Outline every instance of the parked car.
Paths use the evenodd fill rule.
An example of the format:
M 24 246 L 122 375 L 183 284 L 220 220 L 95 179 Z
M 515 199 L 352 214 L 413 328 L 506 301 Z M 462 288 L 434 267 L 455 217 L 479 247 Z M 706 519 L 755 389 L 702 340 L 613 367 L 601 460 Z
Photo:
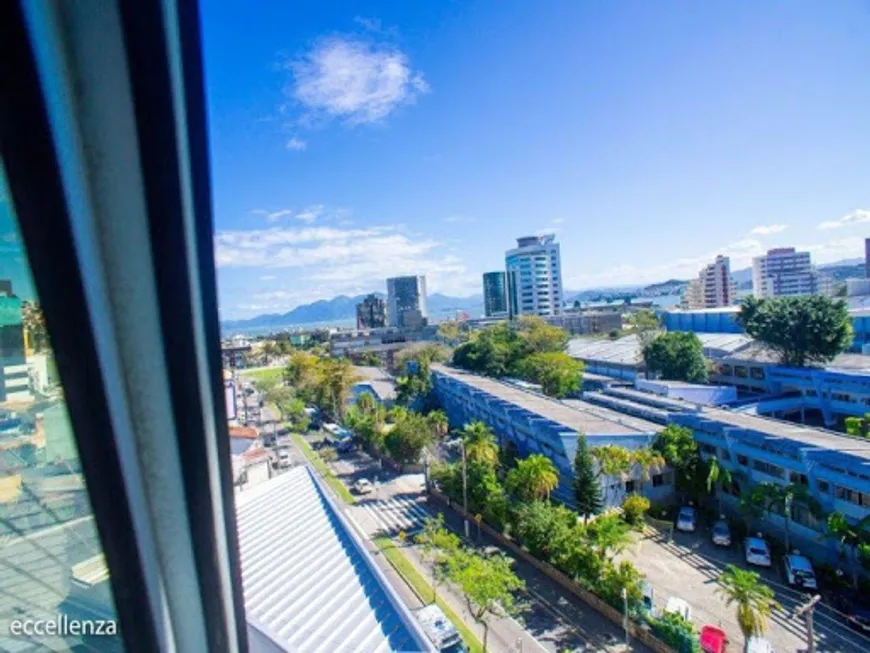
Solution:
M 701 649 L 705 653 L 725 653 L 728 641 L 726 633 L 721 629 L 717 627 L 709 625 L 704 625 L 701 629 L 699 635 L 699 641 Z
M 362 495 L 371 493 L 375 490 L 371 482 L 368 479 L 362 478 L 355 482 L 353 487 L 355 492 Z
M 696 530 L 697 522 L 697 514 L 695 508 L 686 506 L 681 508 L 680 509 L 677 517 L 676 526 L 678 530 L 688 532 L 693 532 Z
M 727 547 L 730 547 L 732 542 L 730 528 L 726 520 L 719 520 L 714 525 L 712 531 L 712 541 L 715 545 Z
M 834 608 L 844 615 L 850 627 L 865 634 L 870 635 L 870 596 L 864 595 L 853 589 L 843 589 L 835 592 L 830 596 L 830 601 Z
M 786 555 L 783 562 L 786 580 L 790 586 L 799 588 L 815 590 L 818 586 L 813 567 L 809 559 L 796 553 Z
M 774 649 L 768 640 L 757 636 L 751 636 L 747 642 L 746 649 L 746 653 L 774 653 Z
M 355 446 L 352 440 L 345 440 L 338 445 L 336 449 L 340 453 L 346 453 L 350 452 L 354 450 Z
M 772 563 L 770 549 L 766 541 L 760 535 L 757 537 L 747 537 L 744 543 L 745 557 L 748 564 L 765 567 L 770 567 Z
M 417 610 L 415 614 L 425 633 L 438 651 L 444 653 L 464 653 L 465 649 L 460 634 L 452 622 L 448 619 L 439 606 L 433 604 Z

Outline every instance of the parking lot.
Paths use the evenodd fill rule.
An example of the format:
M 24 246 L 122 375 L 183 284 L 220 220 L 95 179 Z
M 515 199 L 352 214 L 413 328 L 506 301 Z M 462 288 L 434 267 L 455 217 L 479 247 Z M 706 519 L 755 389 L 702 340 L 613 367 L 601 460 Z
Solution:
M 645 536 L 638 536 L 637 542 L 620 556 L 632 562 L 644 573 L 655 592 L 655 607 L 660 610 L 671 596 L 682 598 L 692 606 L 692 619 L 697 627 L 707 624 L 721 626 L 729 636 L 732 651 L 742 646 L 743 638 L 736 620 L 735 606 L 726 607 L 725 602 L 716 592 L 719 585 L 717 579 L 729 563 L 746 568 L 741 542 L 735 542 L 729 549 L 712 545 L 709 531 L 702 525 L 696 533 L 674 532 L 672 540 L 650 532 Z M 765 635 L 777 652 L 807 650 L 805 620 L 795 616 L 795 610 L 812 596 L 784 585 L 781 561 L 775 560 L 772 569 L 752 567 L 775 592 L 782 609 L 775 610 Z M 849 628 L 842 616 L 828 606 L 820 604 L 815 613 L 816 650 L 849 653 L 870 651 L 870 639 Z

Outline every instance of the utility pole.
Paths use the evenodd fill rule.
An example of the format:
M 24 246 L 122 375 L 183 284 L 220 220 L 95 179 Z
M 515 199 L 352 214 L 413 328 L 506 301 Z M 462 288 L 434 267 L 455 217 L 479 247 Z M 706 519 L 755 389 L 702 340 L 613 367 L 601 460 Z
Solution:
M 814 632 L 813 615 L 816 604 L 821 600 L 821 595 L 816 595 L 807 603 L 796 610 L 795 615 L 797 617 L 804 616 L 806 620 L 807 632 L 807 653 L 815 653 L 814 638 Z
M 624 610 L 623 621 L 623 626 L 625 633 L 625 642 L 627 647 L 629 644 L 629 613 L 628 598 L 627 589 L 623 586 L 621 593 L 623 601 Z
M 464 528 L 464 531 L 466 540 L 470 539 L 470 529 L 468 517 L 467 486 L 467 463 L 465 441 L 461 439 L 462 465 L 463 487 Z

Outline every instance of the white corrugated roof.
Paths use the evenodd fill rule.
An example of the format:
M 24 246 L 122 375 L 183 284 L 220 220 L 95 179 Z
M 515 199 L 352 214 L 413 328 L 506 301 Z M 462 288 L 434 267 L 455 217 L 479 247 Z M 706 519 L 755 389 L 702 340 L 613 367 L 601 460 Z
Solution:
M 410 613 L 390 587 L 361 543 L 347 527 L 306 467 L 299 467 L 237 496 L 238 525 L 245 606 L 249 624 L 284 650 L 307 653 L 413 651 L 429 651 L 424 635 Z

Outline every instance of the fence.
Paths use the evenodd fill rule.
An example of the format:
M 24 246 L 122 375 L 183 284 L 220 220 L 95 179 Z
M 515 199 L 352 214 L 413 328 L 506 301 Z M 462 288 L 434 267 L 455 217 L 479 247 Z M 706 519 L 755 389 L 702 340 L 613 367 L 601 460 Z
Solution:
M 595 594 L 584 588 L 555 567 L 534 557 L 509 537 L 501 533 L 484 522 L 479 522 L 479 528 L 500 545 L 534 567 L 617 625 L 623 628 L 623 613 L 607 603 Z M 657 653 L 674 653 L 674 649 L 658 638 L 651 632 L 634 621 L 629 620 L 629 634 L 636 639 Z M 454 505 L 450 499 L 430 486 L 428 490 L 430 496 L 465 518 L 465 513 L 460 506 Z

